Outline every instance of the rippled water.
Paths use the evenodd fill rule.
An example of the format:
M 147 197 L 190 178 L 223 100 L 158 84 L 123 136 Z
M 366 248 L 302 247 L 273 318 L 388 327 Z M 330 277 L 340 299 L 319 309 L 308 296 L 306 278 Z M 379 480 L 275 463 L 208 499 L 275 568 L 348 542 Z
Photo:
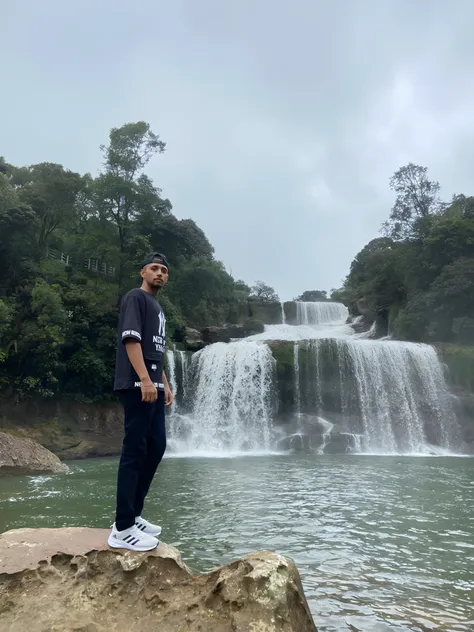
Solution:
M 347 456 L 305 457 L 269 456 L 231 459 L 164 459 L 149 497 L 146 516 L 162 521 L 165 541 L 178 547 L 187 563 L 196 571 L 204 571 L 255 549 L 268 548 L 291 557 L 298 566 L 313 615 L 320 632 L 383 632 L 387 630 L 410 631 L 474 631 L 474 459 Z M 72 463 L 70 475 L 0 479 L 0 528 L 85 525 L 108 528 L 113 516 L 117 459 L 99 459 Z

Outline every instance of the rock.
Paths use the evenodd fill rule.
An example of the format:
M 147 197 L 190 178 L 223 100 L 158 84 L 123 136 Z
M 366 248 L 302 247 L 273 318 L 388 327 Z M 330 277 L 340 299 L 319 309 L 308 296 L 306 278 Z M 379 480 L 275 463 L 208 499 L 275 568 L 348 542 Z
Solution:
M 249 336 L 258 334 L 263 333 L 265 329 L 265 325 L 261 321 L 254 318 L 247 318 L 243 324 L 243 328 L 245 336 Z
M 324 448 L 324 454 L 344 454 L 353 452 L 357 449 L 356 434 L 340 432 L 333 430 L 330 435 Z
M 205 344 L 213 344 L 219 342 L 228 343 L 233 338 L 244 338 L 245 333 L 242 325 L 231 325 L 222 327 L 210 326 L 201 330 L 201 337 Z
M 305 433 L 293 433 L 279 440 L 277 447 L 280 450 L 282 450 L 308 454 L 312 452 L 312 447 L 310 441 L 310 437 Z
M 186 350 L 193 351 L 198 351 L 206 346 L 206 344 L 203 340 L 201 334 L 198 330 L 191 328 L 187 327 L 185 328 L 184 341 Z
M 366 297 L 363 297 L 357 300 L 357 308 L 360 314 L 365 317 L 368 321 L 373 322 L 377 315 L 377 311 L 372 301 Z
M 276 324 L 281 324 L 282 320 L 282 307 L 280 302 L 266 302 L 253 299 L 249 299 L 249 316 L 267 325 Z
M 35 441 L 28 438 L 23 438 L 0 432 L 0 475 L 15 474 L 63 473 L 68 471 L 68 467 L 60 461 L 57 456 Z
M 211 344 L 219 342 L 227 343 L 234 339 L 240 339 L 255 334 L 262 333 L 264 330 L 264 325 L 259 321 L 248 317 L 243 324 L 237 324 L 224 326 L 220 327 L 214 326 L 207 327 L 201 330 L 201 337 L 205 344 Z
M 179 553 L 174 547 L 161 543 L 153 552 L 141 553 L 109 549 L 106 544 L 108 530 L 80 528 L 57 529 L 19 529 L 0 534 L 0 615 L 3 629 L 14 632 L 157 632 L 317 632 L 305 598 L 298 571 L 292 561 L 269 551 L 256 552 L 205 574 L 193 575 L 183 562 Z

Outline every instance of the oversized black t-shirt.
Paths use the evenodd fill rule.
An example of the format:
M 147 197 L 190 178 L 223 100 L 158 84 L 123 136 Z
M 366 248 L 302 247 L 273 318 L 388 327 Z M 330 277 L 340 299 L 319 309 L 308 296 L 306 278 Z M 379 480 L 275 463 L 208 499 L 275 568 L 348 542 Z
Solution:
M 138 340 L 141 344 L 145 365 L 152 381 L 156 388 L 163 389 L 162 377 L 163 359 L 165 348 L 165 329 L 166 321 L 164 313 L 157 299 L 151 294 L 141 289 L 133 289 L 122 298 L 119 320 L 114 389 L 116 391 L 134 389 L 140 389 L 141 385 L 140 379 L 136 373 L 128 357 L 124 342 L 129 339 Z

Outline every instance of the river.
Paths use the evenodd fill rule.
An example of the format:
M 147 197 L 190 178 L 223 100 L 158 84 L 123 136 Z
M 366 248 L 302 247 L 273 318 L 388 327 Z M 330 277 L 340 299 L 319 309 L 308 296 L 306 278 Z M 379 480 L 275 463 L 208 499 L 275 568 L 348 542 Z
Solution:
M 471 458 L 339 455 L 271 455 L 233 458 L 165 458 L 151 490 L 144 516 L 162 523 L 164 541 L 179 548 L 185 561 L 198 573 L 257 549 L 268 548 L 291 557 L 299 568 L 306 594 L 319 632 L 450 631 L 473 631 L 474 625 L 474 462 Z M 2 478 L 0 489 L 0 532 L 10 528 L 80 526 L 108 528 L 113 518 L 117 459 L 97 459 L 70 463 L 68 475 Z

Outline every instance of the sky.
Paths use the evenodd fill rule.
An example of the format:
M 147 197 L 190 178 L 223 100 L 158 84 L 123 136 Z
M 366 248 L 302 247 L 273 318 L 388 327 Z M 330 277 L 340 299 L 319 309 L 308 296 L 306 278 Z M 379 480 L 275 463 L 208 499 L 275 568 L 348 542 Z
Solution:
M 0 0 L 0 155 L 17 165 L 46 161 L 58 162 L 75 171 L 97 173 L 101 165 L 100 144 L 107 143 L 110 128 L 145 119 L 167 144 L 166 152 L 150 161 L 147 171 L 171 202 L 177 218 L 193 218 L 205 232 L 230 274 L 251 284 L 261 279 L 274 287 L 282 300 L 289 300 L 306 290 L 340 288 L 356 253 L 377 235 L 394 201 L 388 180 L 398 168 L 410 162 L 427 166 L 429 178 L 440 181 L 442 197 L 448 201 L 454 193 L 474 194 L 474 40 L 472 36 L 473 0 L 240 0 L 26 0 Z M 167 244 L 155 244 L 165 252 Z

